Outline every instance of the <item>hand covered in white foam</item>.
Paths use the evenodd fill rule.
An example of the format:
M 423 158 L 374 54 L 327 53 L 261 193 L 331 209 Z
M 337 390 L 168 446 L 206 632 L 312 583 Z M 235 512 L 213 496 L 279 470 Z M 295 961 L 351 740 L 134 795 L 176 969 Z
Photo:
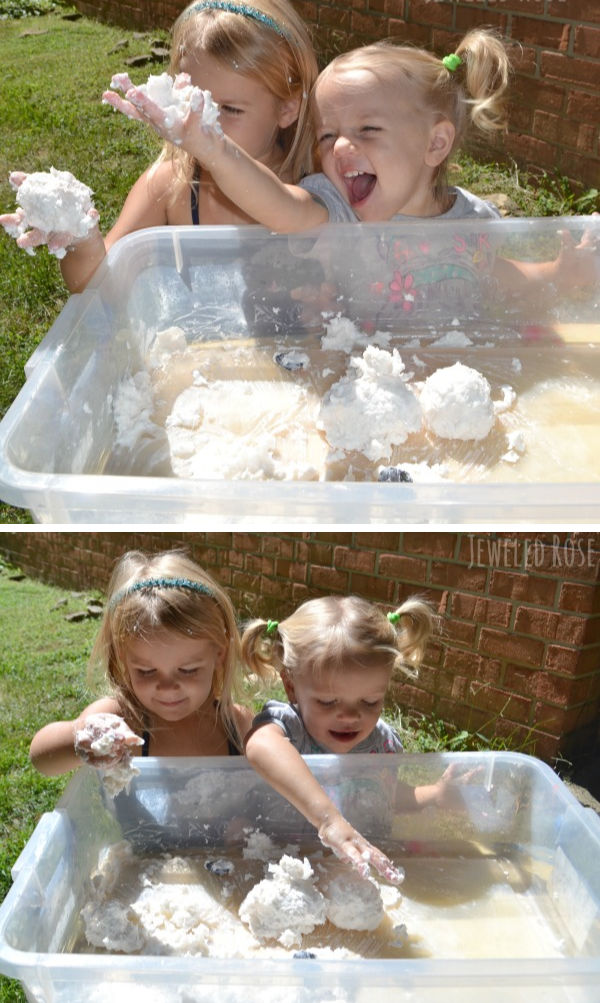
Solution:
M 50 168 L 50 172 L 34 172 L 30 174 L 18 171 L 10 172 L 9 181 L 16 195 L 19 206 L 14 212 L 0 215 L 0 223 L 10 236 L 14 237 L 18 246 L 32 255 L 36 246 L 47 245 L 49 252 L 60 258 L 64 257 L 67 248 L 86 238 L 97 224 L 99 215 L 91 201 L 92 191 L 80 182 L 69 172 Z
M 319 828 L 318 834 L 323 845 L 331 849 L 342 862 L 349 863 L 364 879 L 369 876 L 371 866 L 384 878 L 393 884 L 400 884 L 404 879 L 404 871 L 393 864 L 385 854 L 370 843 L 340 815 L 326 821 Z
M 115 74 L 111 81 L 111 90 L 104 92 L 102 100 L 131 119 L 146 122 L 164 139 L 176 145 L 183 145 L 187 136 L 193 134 L 196 139 L 202 131 L 223 135 L 218 121 L 219 109 L 213 101 L 210 93 L 192 85 L 190 75 L 182 72 L 173 78 L 166 73 L 159 75 L 150 75 L 146 84 L 135 86 L 126 73 Z M 117 90 L 123 91 L 125 98 L 118 95 Z
M 83 761 L 97 768 L 104 769 L 129 760 L 132 748 L 143 745 L 143 740 L 133 732 L 121 717 L 107 712 L 89 715 L 75 733 L 75 752 Z

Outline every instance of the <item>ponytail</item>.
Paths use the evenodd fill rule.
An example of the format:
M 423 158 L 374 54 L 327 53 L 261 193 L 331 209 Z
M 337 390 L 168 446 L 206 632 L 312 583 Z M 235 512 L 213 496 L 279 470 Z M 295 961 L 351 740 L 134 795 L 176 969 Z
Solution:
M 399 657 L 395 667 L 411 677 L 415 677 L 425 652 L 426 647 L 436 627 L 436 617 L 430 604 L 418 598 L 412 598 L 407 600 L 398 608 L 387 616 L 390 623 L 394 625 L 396 633 L 396 647 L 398 651 Z
M 501 39 L 491 31 L 476 29 L 467 33 L 455 50 L 461 61 L 461 65 L 454 72 L 462 83 L 467 96 L 468 114 L 473 126 L 484 132 L 490 133 L 504 128 L 506 121 L 506 96 L 510 75 L 510 62 L 507 50 Z
M 277 632 L 270 631 L 267 635 L 267 628 L 272 621 L 266 621 L 262 619 L 257 619 L 248 623 L 243 631 L 241 641 L 241 653 L 242 661 L 249 671 L 253 673 L 263 681 L 270 682 L 276 677 L 280 669 L 280 659 L 277 654 L 277 647 L 281 645 Z

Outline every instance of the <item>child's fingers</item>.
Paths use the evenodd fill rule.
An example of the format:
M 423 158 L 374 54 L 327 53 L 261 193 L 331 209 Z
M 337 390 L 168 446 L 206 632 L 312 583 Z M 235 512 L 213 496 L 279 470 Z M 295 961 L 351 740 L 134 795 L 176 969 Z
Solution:
M 159 105 L 139 88 L 133 87 L 126 92 L 126 99 L 138 110 L 142 117 L 157 128 L 162 129 L 165 123 L 165 113 L 163 108 Z
M 10 236 L 17 237 L 23 232 L 24 209 L 18 209 L 14 212 L 0 215 L 0 223 Z
M 370 861 L 371 864 L 380 875 L 392 884 L 399 884 L 404 880 L 405 874 L 403 869 L 395 866 L 381 851 L 373 848 Z
M 368 878 L 371 866 L 384 878 L 394 884 L 400 883 L 404 878 L 404 873 L 402 869 L 397 867 L 377 848 L 370 843 L 344 819 L 341 818 L 335 822 L 321 829 L 319 835 L 323 844 L 331 848 L 337 857 L 344 862 L 350 864 L 364 879 Z
M 122 72 L 113 75 L 110 86 L 115 89 L 120 89 L 125 93 L 134 86 L 134 85 L 129 76 L 126 72 Z
M 124 743 L 127 748 L 141 746 L 144 744 L 144 740 L 139 736 L 132 731 L 124 738 Z
M 191 85 L 191 77 L 188 73 L 180 72 L 174 79 L 173 90 L 183 89 Z
M 15 191 L 17 190 L 27 177 L 27 173 L 20 171 L 14 171 L 9 173 L 9 182 Z
M 146 121 L 145 116 L 141 114 L 137 107 L 128 100 L 122 97 L 118 94 L 112 91 L 105 91 L 102 96 L 102 102 L 111 106 L 116 110 L 121 112 L 129 118 L 135 120 Z
M 48 234 L 38 228 L 33 228 L 19 236 L 16 241 L 18 246 L 23 249 L 33 248 L 48 243 Z

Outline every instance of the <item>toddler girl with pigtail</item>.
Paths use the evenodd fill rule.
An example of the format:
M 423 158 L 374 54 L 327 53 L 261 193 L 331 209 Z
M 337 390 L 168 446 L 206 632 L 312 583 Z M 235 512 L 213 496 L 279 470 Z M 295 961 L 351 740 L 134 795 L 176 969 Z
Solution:
M 242 635 L 242 657 L 248 668 L 264 677 L 270 668 L 280 674 L 289 702 L 269 701 L 255 718 L 245 744 L 246 757 L 263 778 L 299 810 L 316 829 L 322 842 L 366 877 L 370 864 L 387 879 L 398 882 L 403 875 L 381 851 L 369 844 L 343 816 L 302 759 L 305 754 L 394 753 L 403 751 L 400 737 L 380 716 L 390 683 L 398 672 L 415 675 L 435 626 L 435 616 L 429 604 L 413 597 L 387 615 L 377 606 L 361 598 L 330 596 L 306 601 L 293 614 L 281 622 L 256 620 L 247 625 Z M 395 797 L 397 805 L 409 811 L 433 804 L 442 807 L 455 807 L 457 801 L 451 766 L 436 784 L 413 788 L 398 782 Z

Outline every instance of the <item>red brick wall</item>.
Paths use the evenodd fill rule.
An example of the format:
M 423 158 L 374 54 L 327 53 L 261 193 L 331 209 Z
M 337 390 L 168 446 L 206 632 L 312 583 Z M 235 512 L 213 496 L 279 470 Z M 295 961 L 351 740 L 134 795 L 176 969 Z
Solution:
M 600 533 L 473 534 L 466 532 L 386 532 L 254 534 L 241 532 L 203 533 L 54 533 L 28 531 L 0 534 L 0 553 L 34 577 L 69 588 L 104 588 L 115 560 L 125 550 L 136 547 L 152 551 L 182 545 L 228 589 L 241 618 L 255 615 L 283 617 L 305 598 L 328 593 L 357 594 L 393 607 L 415 592 L 430 598 L 443 614 L 444 636 L 431 644 L 418 680 L 401 684 L 394 694 L 401 708 L 433 715 L 460 728 L 503 736 L 550 762 L 559 752 L 567 756 L 583 750 L 597 737 L 600 705 Z
M 600 0 L 330 0 L 292 0 L 312 29 L 322 64 L 341 51 L 373 40 L 390 37 L 430 48 L 441 54 L 452 51 L 457 41 L 473 26 L 493 27 L 521 47 L 513 83 L 508 136 L 487 150 L 477 143 L 478 152 L 512 158 L 521 168 L 557 171 L 586 188 L 600 185 Z M 169 27 L 187 3 L 183 0 L 73 0 L 80 12 L 129 27 L 142 28 Z

